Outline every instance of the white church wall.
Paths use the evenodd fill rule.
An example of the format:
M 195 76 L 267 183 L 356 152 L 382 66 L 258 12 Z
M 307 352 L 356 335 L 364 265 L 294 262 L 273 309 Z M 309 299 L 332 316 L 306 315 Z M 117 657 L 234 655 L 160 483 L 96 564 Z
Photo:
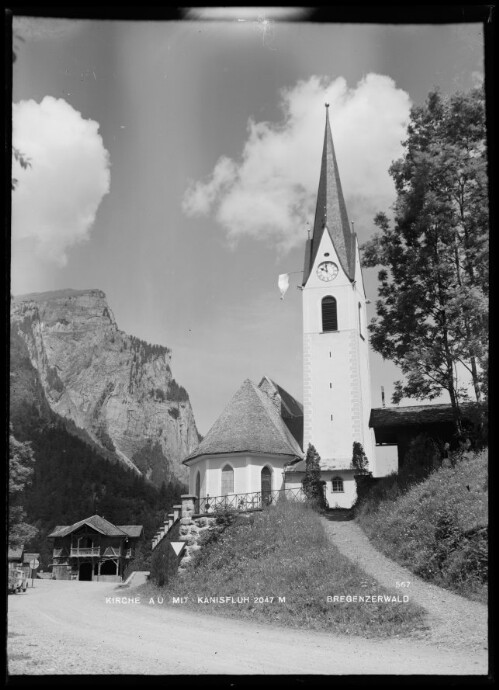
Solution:
M 334 470 L 323 470 L 321 473 L 321 478 L 325 483 L 325 496 L 330 508 L 339 508 L 350 509 L 353 505 L 357 497 L 356 486 L 353 471 L 343 470 L 338 471 Z M 295 473 L 287 473 L 285 487 L 287 489 L 301 489 L 305 472 L 297 472 Z M 339 477 L 343 479 L 343 492 L 333 491 L 332 479 Z
M 378 477 L 382 477 L 398 471 L 398 445 L 376 445 L 376 473 L 373 472 L 373 476 Z
M 376 457 L 374 432 L 369 426 L 369 419 L 372 406 L 371 393 L 371 376 L 369 358 L 369 336 L 367 326 L 367 316 L 366 299 L 365 295 L 360 262 L 360 256 L 358 248 L 358 243 L 356 241 L 356 266 L 355 271 L 356 281 L 355 285 L 357 304 L 357 314 L 359 322 L 359 358 L 362 426 L 362 444 L 367 457 L 369 461 L 369 470 L 376 474 Z
M 218 456 L 203 457 L 190 463 L 189 492 L 195 496 L 196 488 L 196 477 L 198 470 L 201 474 L 200 495 L 204 497 L 209 495 L 213 497 L 222 495 L 222 469 L 227 465 L 233 468 L 234 474 L 234 493 L 248 493 L 261 491 L 261 474 L 263 467 L 267 465 L 271 468 L 271 482 L 272 490 L 281 490 L 284 486 L 283 466 L 290 460 L 286 456 L 226 454 Z
M 285 489 L 302 489 L 302 480 L 304 476 L 304 473 L 293 473 L 287 475 L 285 481 Z
M 261 473 L 265 465 L 272 469 L 271 481 L 271 486 L 272 490 L 280 490 L 284 488 L 284 479 L 283 468 L 285 463 L 289 461 L 289 457 L 283 457 L 279 458 L 271 456 L 252 456 L 250 464 L 250 479 L 249 486 L 253 488 L 248 488 L 248 492 L 261 491 Z
M 344 508 L 348 509 L 353 506 L 357 498 L 356 483 L 352 471 L 325 471 L 321 473 L 321 477 L 326 483 L 325 497 L 330 508 Z M 333 485 L 332 481 L 335 477 L 343 479 L 343 492 L 333 491 Z
M 304 451 L 310 442 L 314 445 L 322 460 L 333 460 L 347 464 L 351 461 L 354 432 L 352 409 L 354 401 L 351 392 L 350 384 L 352 364 L 349 357 L 350 342 L 354 333 L 346 330 L 325 334 L 306 334 L 304 339 L 305 365 L 308 369 L 305 381 L 304 394 L 305 423 L 304 436 Z

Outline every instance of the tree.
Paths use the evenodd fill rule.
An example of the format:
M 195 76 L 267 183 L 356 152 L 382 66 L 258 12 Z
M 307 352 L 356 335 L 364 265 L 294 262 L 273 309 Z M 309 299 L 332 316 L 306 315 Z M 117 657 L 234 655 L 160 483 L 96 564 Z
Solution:
M 368 473 L 368 459 L 363 448 L 362 444 L 359 442 L 353 442 L 352 463 L 352 468 L 357 470 L 360 473 L 364 474 Z
M 23 153 L 16 147 L 12 146 L 13 161 L 17 161 L 24 170 L 31 166 L 31 159 Z M 11 188 L 13 192 L 18 184 L 18 179 L 13 177 L 11 181 Z M 14 34 L 14 42 L 19 41 L 24 42 L 25 40 L 23 37 L 17 34 Z M 17 59 L 17 55 L 16 50 L 13 50 L 13 64 Z M 17 50 L 19 47 L 17 45 Z
M 397 403 L 404 397 L 433 399 L 446 390 L 454 409 L 457 427 L 460 432 L 460 401 L 469 398 L 463 375 L 471 382 L 476 400 L 481 401 L 486 393 L 488 346 L 488 213 L 484 100 L 483 90 L 479 88 L 444 99 L 437 90 L 431 92 L 423 106 L 412 108 L 404 156 L 389 167 L 397 193 L 392 226 L 384 213 L 379 213 L 374 221 L 380 231 L 363 246 L 363 265 L 369 267 L 380 266 L 376 317 L 369 326 L 372 347 L 384 357 L 393 361 L 401 368 L 405 381 L 396 381 L 393 402 Z
M 320 457 L 313 445 L 309 443 L 306 458 L 305 476 L 303 480 L 303 488 L 305 495 L 317 508 L 322 509 L 325 507 L 325 502 L 323 486 L 321 478 L 320 461 Z
M 20 150 L 13 146 L 12 149 L 13 160 L 19 163 L 24 170 L 31 166 L 31 159 L 23 153 Z M 18 179 L 13 177 L 12 178 L 11 183 L 11 188 L 13 192 L 18 184 Z
M 37 529 L 25 522 L 26 515 L 22 500 L 24 488 L 29 481 L 33 472 L 34 455 L 29 443 L 22 443 L 15 439 L 11 426 L 9 438 L 9 534 L 8 539 L 10 547 L 18 547 L 33 538 L 37 534 Z

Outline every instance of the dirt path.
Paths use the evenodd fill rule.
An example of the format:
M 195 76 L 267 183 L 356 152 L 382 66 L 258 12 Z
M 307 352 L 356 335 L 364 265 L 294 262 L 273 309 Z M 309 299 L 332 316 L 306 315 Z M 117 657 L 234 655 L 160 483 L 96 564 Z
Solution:
M 425 639 L 432 644 L 462 650 L 467 653 L 482 655 L 487 648 L 487 609 L 485 605 L 471 601 L 422 580 L 403 567 L 386 557 L 374 548 L 362 529 L 353 521 L 335 522 L 322 518 L 329 538 L 345 556 L 357 563 L 367 573 L 384 586 L 399 593 L 408 594 L 413 601 L 419 604 L 427 610 L 430 629 Z M 397 583 L 410 583 L 408 587 L 397 587 Z
M 121 602 L 122 597 L 136 598 L 134 589 L 124 590 L 107 583 L 75 582 L 39 580 L 25 594 L 9 596 L 8 668 L 10 674 L 228 674 L 429 674 L 462 675 L 487 673 L 485 653 L 468 654 L 401 639 L 378 641 L 282 628 L 208 615 L 201 615 L 175 607 Z M 106 602 L 106 597 L 120 597 L 120 603 Z

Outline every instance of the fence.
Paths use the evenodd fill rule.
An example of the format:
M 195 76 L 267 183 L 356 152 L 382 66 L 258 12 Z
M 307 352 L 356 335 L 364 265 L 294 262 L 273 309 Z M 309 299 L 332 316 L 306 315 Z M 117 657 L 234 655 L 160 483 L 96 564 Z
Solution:
M 302 488 L 290 488 L 281 490 L 233 494 L 213 497 L 207 496 L 196 499 L 195 513 L 199 515 L 205 515 L 220 511 L 233 510 L 244 512 L 254 510 L 260 510 L 265 506 L 274 504 L 281 500 L 304 501 L 306 497 Z

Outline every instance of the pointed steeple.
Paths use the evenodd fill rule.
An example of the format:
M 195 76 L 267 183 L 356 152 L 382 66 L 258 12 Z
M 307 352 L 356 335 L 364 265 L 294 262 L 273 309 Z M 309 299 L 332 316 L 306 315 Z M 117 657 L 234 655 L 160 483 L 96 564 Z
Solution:
M 329 120 L 329 104 L 326 104 L 326 120 L 321 168 L 313 233 L 312 238 L 307 243 L 307 248 L 304 271 L 303 284 L 307 281 L 317 253 L 324 229 L 328 231 L 337 253 L 342 267 L 350 280 L 354 280 L 355 268 L 355 236 L 350 227 L 342 191 Z

